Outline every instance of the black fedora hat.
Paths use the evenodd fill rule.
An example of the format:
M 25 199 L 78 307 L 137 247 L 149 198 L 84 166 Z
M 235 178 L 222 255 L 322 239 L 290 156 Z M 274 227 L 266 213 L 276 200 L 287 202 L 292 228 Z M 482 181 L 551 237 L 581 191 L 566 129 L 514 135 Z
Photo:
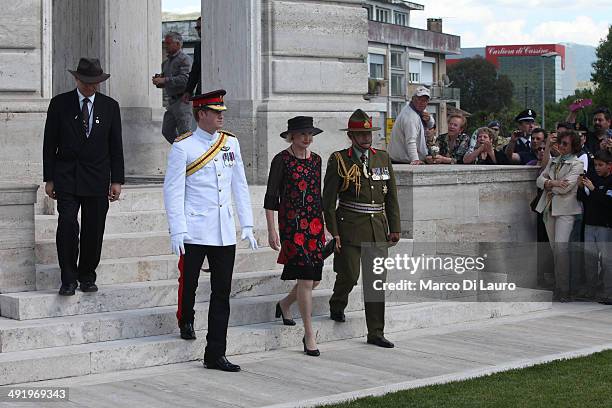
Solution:
M 313 126 L 313 118 L 306 116 L 298 116 L 288 120 L 288 129 L 280 134 L 281 138 L 286 138 L 289 133 L 292 132 L 304 131 L 311 132 L 314 136 L 324 131 Z
M 80 58 L 78 66 L 76 70 L 68 70 L 74 77 L 83 82 L 91 84 L 103 82 L 109 78 L 111 74 L 104 73 L 101 67 L 99 59 L 95 58 Z

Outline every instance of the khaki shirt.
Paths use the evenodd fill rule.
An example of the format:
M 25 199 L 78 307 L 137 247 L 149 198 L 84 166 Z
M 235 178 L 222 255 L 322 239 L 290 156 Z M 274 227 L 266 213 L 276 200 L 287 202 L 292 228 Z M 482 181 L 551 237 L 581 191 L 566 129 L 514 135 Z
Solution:
M 390 158 L 387 152 L 383 150 L 370 150 L 368 162 L 369 178 L 363 177 L 363 166 L 359 158 L 348 148 L 338 152 L 345 164 L 348 171 L 355 164 L 360 172 L 359 180 L 361 185 L 358 191 L 355 181 L 351 182 L 345 191 L 340 191 L 344 181 L 338 171 L 340 165 L 334 153 L 330 156 L 327 166 L 322 197 L 325 222 L 330 233 L 334 236 L 340 236 L 342 244 L 359 245 L 363 242 L 385 242 L 389 232 L 401 232 L 400 215 L 395 178 Z M 385 204 L 385 213 L 369 214 L 359 213 L 342 208 L 337 208 L 337 199 L 347 201 L 371 204 Z

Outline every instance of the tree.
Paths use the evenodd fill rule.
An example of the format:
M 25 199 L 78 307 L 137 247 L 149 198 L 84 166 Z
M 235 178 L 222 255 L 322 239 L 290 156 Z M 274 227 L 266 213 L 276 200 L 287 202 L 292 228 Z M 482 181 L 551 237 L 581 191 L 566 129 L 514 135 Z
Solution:
M 605 106 L 612 109 L 612 25 L 610 27 L 606 38 L 601 40 L 599 45 L 596 50 L 597 59 L 593 64 L 592 80 L 598 85 L 594 96 L 596 106 Z
M 486 114 L 498 112 L 511 106 L 512 102 L 513 84 L 506 75 L 498 75 L 495 65 L 478 56 L 474 58 L 464 59 L 448 68 L 448 75 L 453 84 L 461 90 L 461 108 L 471 113 L 482 112 Z

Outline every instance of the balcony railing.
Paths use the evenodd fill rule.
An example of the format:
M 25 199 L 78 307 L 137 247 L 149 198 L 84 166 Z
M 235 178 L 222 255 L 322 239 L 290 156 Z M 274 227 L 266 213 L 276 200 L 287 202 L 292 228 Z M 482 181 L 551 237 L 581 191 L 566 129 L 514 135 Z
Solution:
M 460 88 L 455 88 L 439 86 L 431 86 L 430 90 L 432 99 L 453 100 L 460 100 Z

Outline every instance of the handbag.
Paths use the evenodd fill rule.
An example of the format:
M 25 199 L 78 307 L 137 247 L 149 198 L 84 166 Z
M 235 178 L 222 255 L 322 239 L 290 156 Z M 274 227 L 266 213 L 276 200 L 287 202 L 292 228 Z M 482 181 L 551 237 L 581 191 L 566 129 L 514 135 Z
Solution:
M 322 254 L 323 258 L 324 259 L 328 258 L 334 251 L 336 242 L 335 238 L 330 239 L 325 245 L 322 250 Z
M 544 190 L 539 188 L 536 196 L 532 201 L 531 200 L 530 207 L 533 212 L 537 212 L 536 209 L 540 199 Z

